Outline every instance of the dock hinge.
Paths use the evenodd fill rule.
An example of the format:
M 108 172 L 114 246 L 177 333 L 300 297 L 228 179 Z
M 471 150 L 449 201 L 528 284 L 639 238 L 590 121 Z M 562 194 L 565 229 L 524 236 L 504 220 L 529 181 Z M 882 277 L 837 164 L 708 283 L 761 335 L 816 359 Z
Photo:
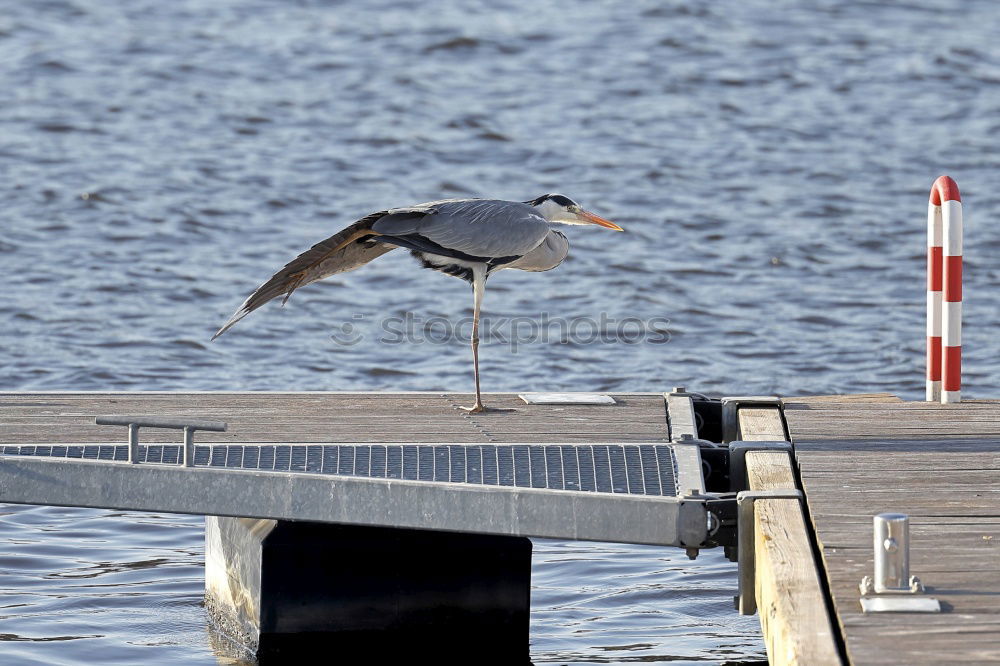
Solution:
M 709 496 L 705 502 L 709 525 L 708 533 L 706 539 L 706 547 L 724 547 L 727 552 L 735 548 L 737 542 L 738 526 L 737 493 L 723 493 Z

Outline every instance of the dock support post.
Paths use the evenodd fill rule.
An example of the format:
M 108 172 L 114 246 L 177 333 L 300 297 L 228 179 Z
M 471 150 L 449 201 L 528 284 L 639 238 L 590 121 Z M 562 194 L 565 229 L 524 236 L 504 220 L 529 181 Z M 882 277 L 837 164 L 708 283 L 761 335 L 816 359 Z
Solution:
M 206 516 L 206 602 L 214 622 L 261 657 L 280 655 L 282 659 L 308 654 L 318 648 L 336 650 L 338 658 L 356 657 L 369 661 L 427 653 L 437 661 L 443 651 L 498 663 L 528 663 L 528 638 L 531 541 L 526 538 L 402 529 Z

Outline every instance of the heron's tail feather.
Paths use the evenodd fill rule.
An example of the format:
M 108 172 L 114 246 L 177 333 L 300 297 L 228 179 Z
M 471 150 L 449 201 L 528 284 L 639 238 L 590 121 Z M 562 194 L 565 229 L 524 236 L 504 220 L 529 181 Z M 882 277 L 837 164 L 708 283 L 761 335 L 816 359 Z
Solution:
M 386 214 L 385 210 L 365 217 L 332 236 L 318 243 L 294 259 L 253 292 L 211 339 L 217 338 L 247 315 L 278 296 L 284 295 L 283 305 L 296 289 L 312 282 L 360 267 L 394 248 L 377 242 L 368 242 L 372 237 L 380 235 L 371 229 L 372 224 Z

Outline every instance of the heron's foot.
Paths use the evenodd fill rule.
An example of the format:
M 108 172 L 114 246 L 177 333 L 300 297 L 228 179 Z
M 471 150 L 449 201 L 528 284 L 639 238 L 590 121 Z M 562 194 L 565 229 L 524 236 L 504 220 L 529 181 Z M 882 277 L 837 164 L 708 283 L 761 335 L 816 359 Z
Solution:
M 518 410 L 513 408 L 509 408 L 487 407 L 480 403 L 479 403 L 471 407 L 458 407 L 462 410 L 471 414 L 487 413 L 492 414 L 508 412 L 517 412 Z

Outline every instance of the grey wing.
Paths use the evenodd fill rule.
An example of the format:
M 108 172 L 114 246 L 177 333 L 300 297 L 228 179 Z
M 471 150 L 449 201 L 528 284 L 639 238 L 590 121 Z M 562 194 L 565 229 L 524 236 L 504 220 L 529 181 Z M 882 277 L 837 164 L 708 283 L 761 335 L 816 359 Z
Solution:
M 499 267 L 537 272 L 550 270 L 560 265 L 568 254 L 569 247 L 567 238 L 562 232 L 555 230 L 550 230 L 544 240 L 535 248 L 518 259 Z
M 302 286 L 338 273 L 353 270 L 394 249 L 390 246 L 364 241 L 371 236 L 371 224 L 386 215 L 386 210 L 365 217 L 312 247 L 295 258 L 254 291 L 211 339 L 217 338 L 248 314 L 276 297 L 284 295 L 285 302 L 293 291 Z
M 403 216 L 389 215 L 377 221 L 371 228 L 381 234 L 398 237 L 417 236 L 443 248 L 475 257 L 509 257 L 525 255 L 539 245 L 549 233 L 548 223 L 529 205 L 511 201 L 476 199 L 433 202 L 409 210 L 431 210 L 422 216 Z

